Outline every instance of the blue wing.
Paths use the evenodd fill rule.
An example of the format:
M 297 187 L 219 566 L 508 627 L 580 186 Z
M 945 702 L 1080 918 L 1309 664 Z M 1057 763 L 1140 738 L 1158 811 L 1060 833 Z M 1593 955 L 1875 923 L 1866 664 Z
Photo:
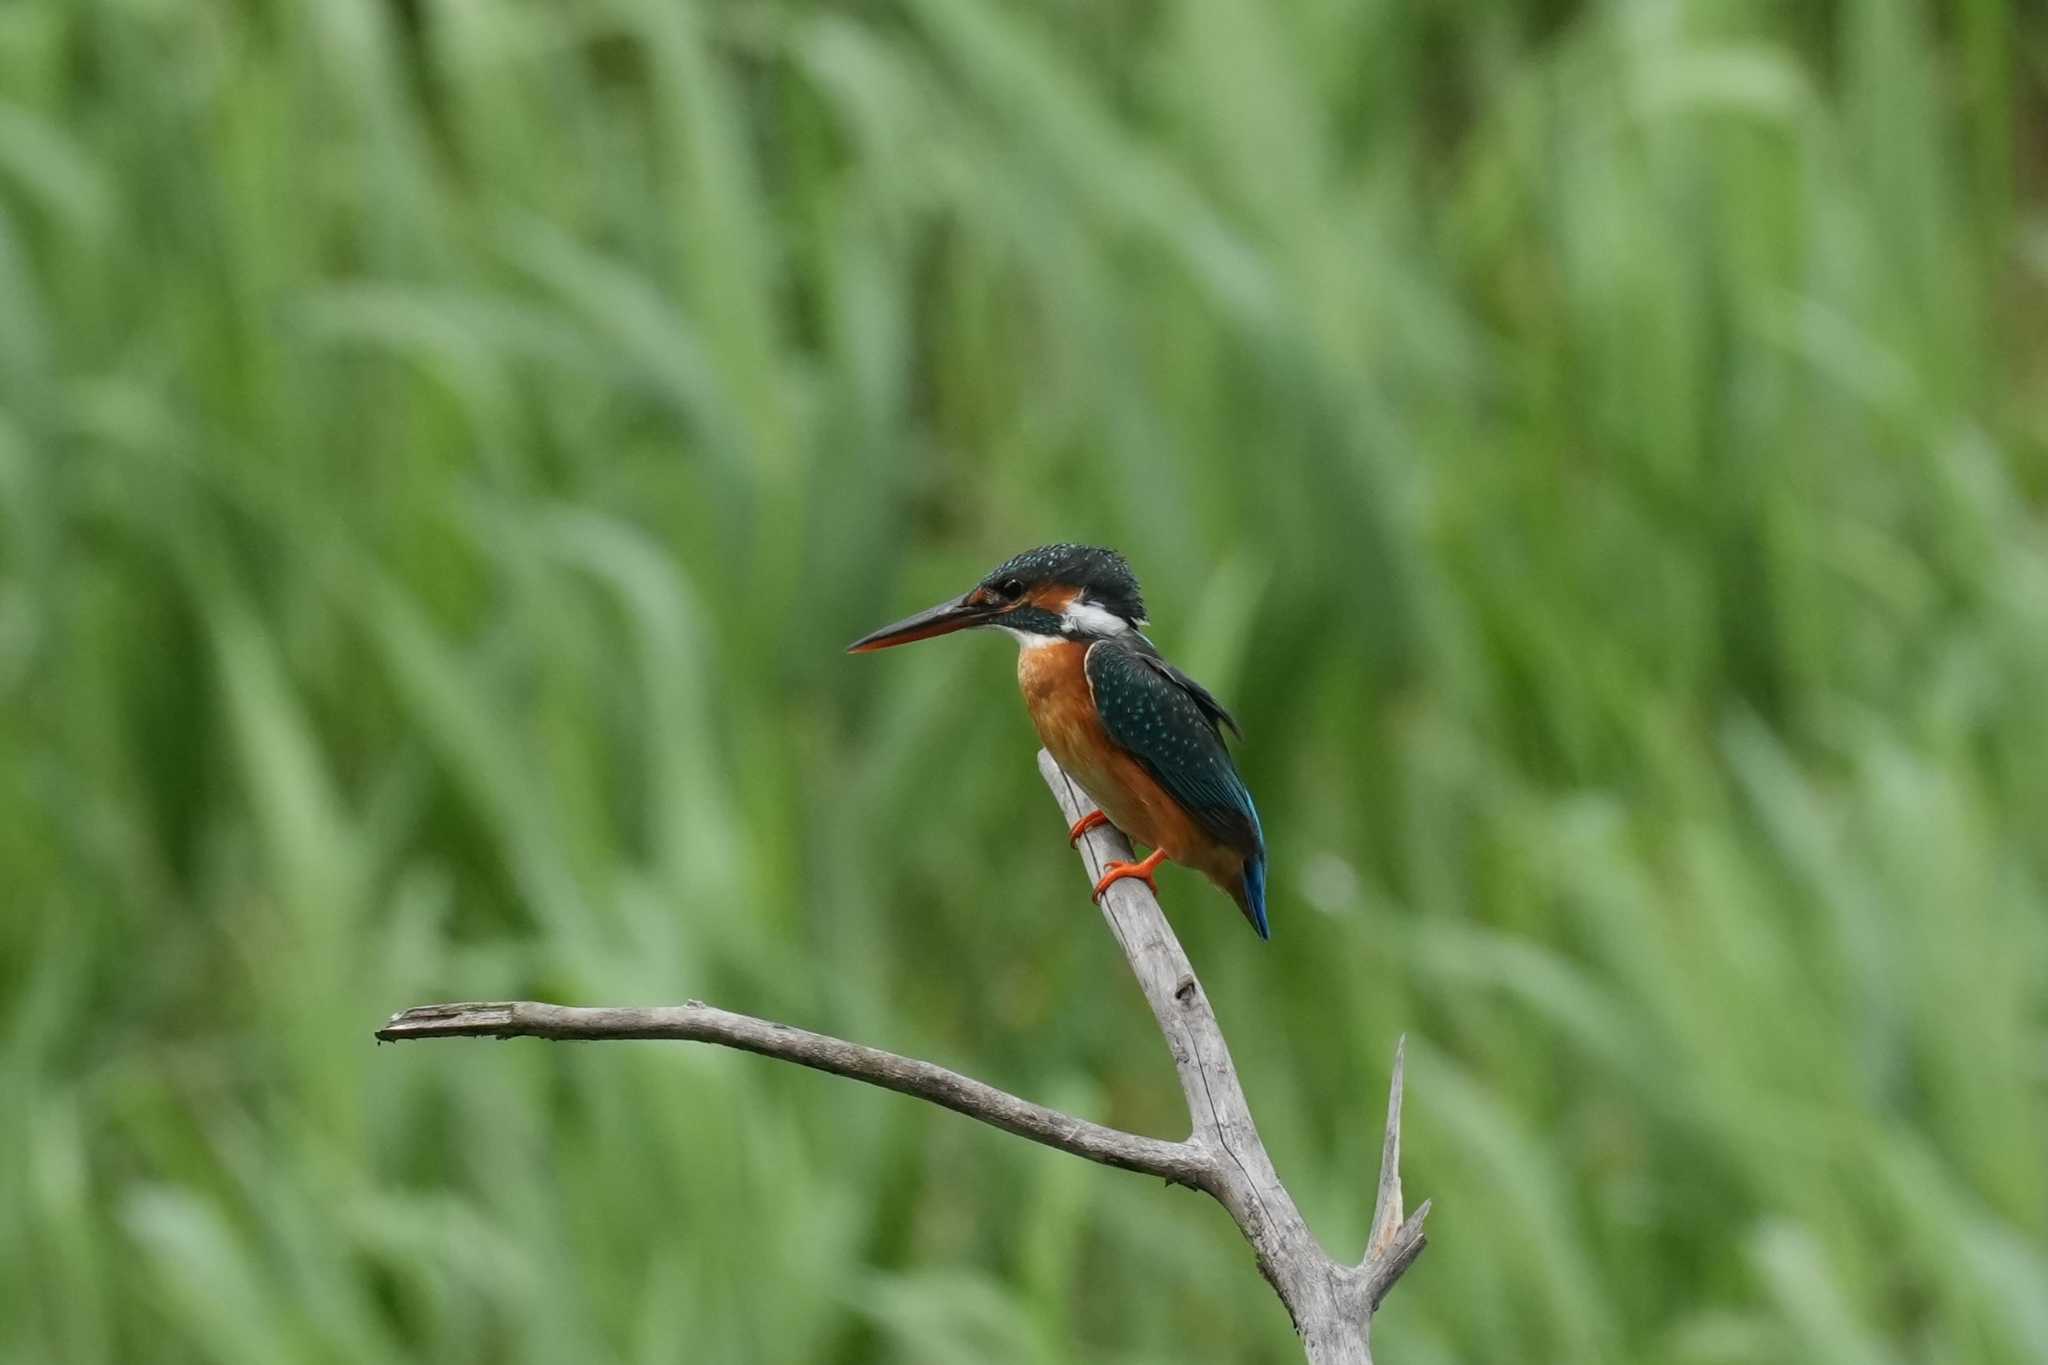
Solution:
M 1221 734 L 1222 725 L 1237 729 L 1227 712 L 1209 693 L 1157 655 L 1142 636 L 1102 639 L 1090 647 L 1084 664 L 1099 716 L 1110 738 L 1134 756 L 1205 832 L 1246 859 L 1240 903 L 1262 938 L 1266 936 L 1264 839 L 1253 801 L 1229 754 Z

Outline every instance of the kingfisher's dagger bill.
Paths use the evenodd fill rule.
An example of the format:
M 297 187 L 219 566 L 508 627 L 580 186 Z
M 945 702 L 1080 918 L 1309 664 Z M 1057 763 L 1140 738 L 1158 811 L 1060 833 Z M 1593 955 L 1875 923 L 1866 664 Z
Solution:
M 1105 817 L 1134 841 L 1154 850 L 1139 863 L 1113 862 L 1095 888 L 1096 897 L 1121 877 L 1136 876 L 1153 885 L 1153 872 L 1163 858 L 1194 868 L 1231 895 L 1262 940 L 1268 936 L 1265 847 L 1255 805 L 1224 744 L 1223 729 L 1238 732 L 1232 716 L 1209 692 L 1165 660 L 1140 628 L 1147 624 L 1140 586 L 1123 556 L 1106 548 L 1061 544 L 1026 551 L 997 567 L 965 594 L 870 633 L 847 647 L 860 654 L 973 628 L 1003 629 L 1019 643 L 1018 674 L 1027 709 L 1045 747 L 1102 809 L 1074 826 L 1072 839 Z

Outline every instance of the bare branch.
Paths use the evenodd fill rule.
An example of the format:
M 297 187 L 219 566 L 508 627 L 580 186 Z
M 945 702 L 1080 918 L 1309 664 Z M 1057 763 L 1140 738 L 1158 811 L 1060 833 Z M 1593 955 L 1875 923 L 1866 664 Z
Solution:
M 1402 1187 L 1400 1174 L 1401 1122 L 1404 1083 L 1406 1035 L 1398 1039 L 1391 1077 L 1387 1117 L 1375 1205 L 1367 1241 L 1366 1253 L 1360 1265 L 1368 1311 L 1376 1311 L 1383 1298 L 1427 1244 L 1422 1226 L 1431 1206 L 1426 1199 L 1413 1216 L 1404 1220 Z
M 1397 1042 L 1390 1086 L 1388 1110 L 1374 1211 L 1367 1240 L 1367 1259 L 1383 1250 L 1390 1242 L 1404 1217 L 1400 1171 L 1401 1117 L 1405 1063 L 1405 1034 Z
M 1426 1247 L 1427 1239 L 1422 1226 L 1431 1208 L 1431 1201 L 1426 1200 L 1396 1231 L 1384 1249 L 1368 1258 L 1364 1266 L 1366 1300 L 1369 1312 L 1376 1312 L 1384 1297 Z
M 1172 1052 L 1194 1129 L 1189 1142 L 1212 1147 L 1219 1158 L 1210 1192 L 1225 1206 L 1254 1250 L 1261 1270 L 1290 1311 L 1312 1365 L 1369 1365 L 1369 1323 L 1377 1304 L 1422 1249 L 1421 1220 L 1384 1237 L 1385 1251 L 1357 1267 L 1337 1265 L 1317 1242 L 1274 1168 L 1259 1135 L 1215 1013 L 1156 898 L 1141 881 L 1124 878 L 1102 896 L 1102 912 L 1124 952 Z M 1393 1222 L 1400 1222 L 1399 1132 L 1404 1050 L 1397 1048 L 1374 1227 L 1391 1206 Z M 1079 844 L 1090 882 L 1100 877 L 1107 863 L 1134 856 L 1124 836 L 1111 825 L 1098 825 Z M 1070 825 L 1096 808 L 1094 801 L 1043 751 L 1039 767 Z
M 749 1051 L 914 1096 L 1061 1151 L 1201 1189 L 1221 1202 L 1253 1249 L 1258 1265 L 1291 1314 L 1311 1365 L 1370 1365 L 1369 1324 L 1383 1297 L 1423 1249 L 1427 1201 L 1404 1221 L 1399 1170 L 1404 1047 L 1396 1050 L 1376 1199 L 1365 1259 L 1356 1266 L 1338 1264 L 1323 1251 L 1272 1166 L 1212 1007 L 1156 898 L 1142 882 L 1124 878 L 1101 896 L 1101 909 L 1168 1044 L 1188 1107 L 1192 1132 L 1185 1141 L 1173 1142 L 1126 1133 L 1040 1106 L 934 1064 L 710 1006 L 577 1008 L 527 1002 L 433 1005 L 401 1011 L 375 1035 L 385 1041 L 458 1036 L 535 1037 L 561 1040 L 660 1039 L 702 1042 Z M 1085 835 L 1078 850 L 1092 884 L 1110 862 L 1133 856 L 1124 836 L 1106 824 Z M 1040 769 L 1070 825 L 1096 808 L 1095 803 L 1043 752 Z
M 1101 911 L 1126 956 L 1171 1050 L 1193 1125 L 1192 1141 L 1218 1153 L 1217 1179 L 1210 1191 L 1223 1204 L 1253 1248 L 1260 1269 L 1289 1309 L 1313 1361 L 1364 1361 L 1363 1319 L 1347 1306 L 1343 1276 L 1318 1244 L 1275 1171 L 1257 1130 L 1223 1035 L 1203 988 L 1153 893 L 1142 881 L 1128 878 L 1113 884 L 1101 898 Z M 1134 857 L 1123 834 L 1105 823 L 1084 836 L 1079 849 L 1091 883 L 1099 878 L 1108 863 Z M 1070 825 L 1097 808 L 1095 802 L 1042 750 L 1038 765 Z
M 1028 1139 L 1095 1162 L 1155 1176 L 1196 1189 L 1204 1186 L 1211 1162 L 1191 1145 L 1136 1135 L 1083 1120 L 1031 1102 L 935 1064 L 692 1001 L 680 1007 L 572 1007 L 532 1002 L 461 1003 L 417 1007 L 397 1013 L 374 1035 L 381 1041 L 468 1036 L 586 1041 L 609 1040 L 677 1040 L 709 1043 L 772 1057 L 919 1098 Z

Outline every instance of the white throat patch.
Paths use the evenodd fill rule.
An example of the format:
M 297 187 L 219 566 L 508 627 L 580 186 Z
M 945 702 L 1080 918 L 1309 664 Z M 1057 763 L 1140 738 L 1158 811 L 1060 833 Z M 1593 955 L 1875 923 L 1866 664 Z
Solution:
M 995 626 L 1016 640 L 1021 650 L 1031 650 L 1065 642 L 1063 637 L 1023 631 L 1008 626 L 999 625 Z

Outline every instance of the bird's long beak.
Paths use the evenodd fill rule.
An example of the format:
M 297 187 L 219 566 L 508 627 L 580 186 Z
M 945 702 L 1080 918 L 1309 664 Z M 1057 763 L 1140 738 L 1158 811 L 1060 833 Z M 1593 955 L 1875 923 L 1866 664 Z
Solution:
M 988 622 L 1001 613 L 1001 608 L 982 605 L 972 605 L 963 598 L 948 601 L 865 635 L 848 646 L 847 653 L 870 652 L 946 634 Z

